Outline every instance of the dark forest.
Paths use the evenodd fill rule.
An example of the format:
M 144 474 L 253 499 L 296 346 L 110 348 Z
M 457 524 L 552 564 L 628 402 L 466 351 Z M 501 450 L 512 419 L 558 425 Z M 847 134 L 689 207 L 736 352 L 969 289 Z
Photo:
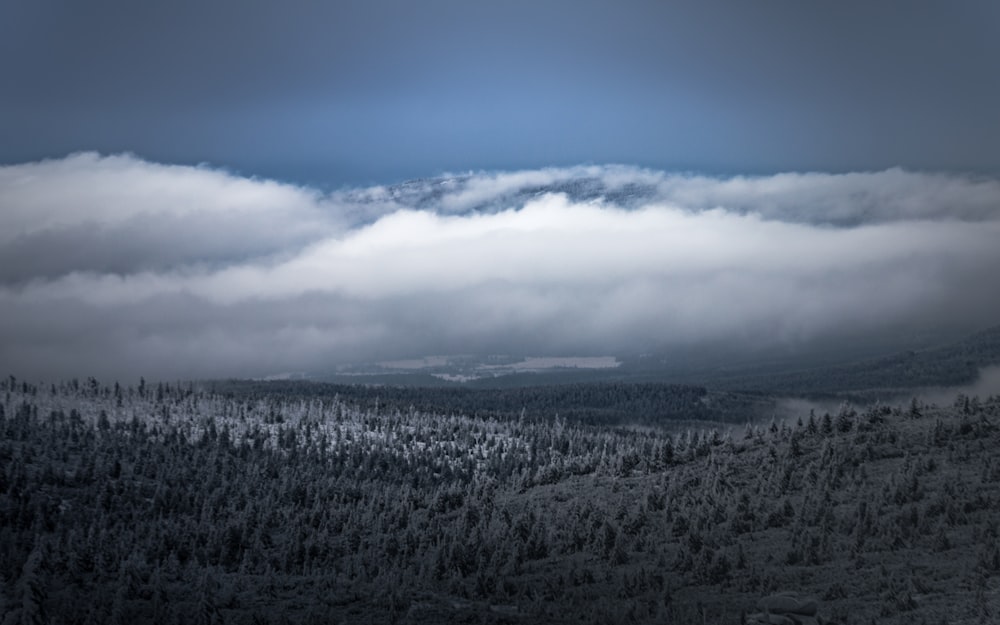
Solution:
M 587 423 L 525 411 L 484 416 L 437 414 L 377 401 L 351 403 L 338 395 L 297 393 L 287 388 L 222 393 L 187 384 L 104 385 L 94 379 L 39 387 L 10 377 L 0 388 L 0 556 L 3 623 L 625 623 L 748 622 L 760 598 L 781 591 L 803 592 L 819 601 L 815 623 L 991 622 L 1000 615 L 1000 554 L 998 538 L 1000 399 L 959 396 L 953 405 L 843 406 L 836 412 L 739 425 L 686 422 L 628 426 Z

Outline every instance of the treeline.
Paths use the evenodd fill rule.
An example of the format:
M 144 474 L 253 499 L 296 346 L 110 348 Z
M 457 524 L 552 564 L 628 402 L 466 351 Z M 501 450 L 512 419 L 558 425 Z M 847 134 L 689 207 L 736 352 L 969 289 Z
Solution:
M 704 386 L 654 383 L 601 382 L 501 388 L 413 387 L 333 384 L 302 381 L 266 381 L 231 380 L 208 383 L 205 387 L 232 397 L 298 396 L 319 397 L 334 397 L 362 406 L 404 411 L 412 409 L 437 414 L 457 414 L 504 419 L 548 420 L 557 415 L 571 422 L 595 425 L 664 425 L 673 422 L 695 421 L 739 423 L 773 409 L 773 399 L 759 394 L 709 392 Z
M 525 623 L 737 622 L 761 594 L 787 588 L 820 595 L 826 615 L 851 623 L 896 616 L 915 622 L 982 618 L 999 610 L 1000 556 L 996 510 L 1000 502 L 1000 460 L 995 459 L 1000 400 L 961 397 L 955 408 L 941 409 L 914 402 L 902 407 L 841 408 L 837 413 L 735 428 L 675 431 L 587 426 L 561 417 L 499 419 L 350 403 L 339 397 L 288 393 L 221 394 L 182 385 L 105 386 L 95 381 L 36 386 L 9 378 L 0 387 L 0 621 L 42 623 L 387 623 L 450 622 Z

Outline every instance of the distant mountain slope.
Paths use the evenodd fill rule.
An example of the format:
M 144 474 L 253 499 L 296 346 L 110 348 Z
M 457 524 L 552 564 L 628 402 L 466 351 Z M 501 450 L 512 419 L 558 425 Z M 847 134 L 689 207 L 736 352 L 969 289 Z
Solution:
M 982 368 L 1000 364 L 1000 325 L 941 346 L 901 351 L 885 355 L 838 362 L 835 354 L 827 355 L 825 362 L 813 353 L 809 358 L 771 355 L 732 361 L 719 354 L 697 361 L 681 358 L 666 364 L 623 358 L 623 366 L 606 369 L 558 369 L 517 373 L 474 379 L 463 383 L 447 381 L 423 371 L 331 376 L 325 379 L 348 386 L 410 387 L 412 391 L 379 391 L 383 397 L 395 393 L 425 395 L 424 389 L 437 388 L 448 405 L 465 410 L 472 400 L 477 408 L 493 410 L 499 401 L 508 410 L 508 398 L 523 392 L 517 389 L 545 387 L 623 384 L 638 385 L 681 385 L 705 387 L 711 391 L 750 393 L 758 395 L 841 395 L 862 394 L 869 397 L 878 391 L 907 392 L 921 388 L 958 386 L 973 383 Z M 582 407 L 572 404 L 563 406 L 561 413 Z M 546 393 L 566 393 L 551 390 Z
M 877 389 L 908 389 L 941 386 L 956 386 L 971 383 L 983 367 L 1000 364 L 1000 325 L 980 332 L 950 345 L 918 351 L 908 351 L 846 364 L 763 374 L 757 374 L 749 370 L 719 374 L 705 373 L 699 379 L 710 388 L 750 390 L 771 393 L 839 393 Z
M 583 202 L 603 200 L 618 206 L 632 208 L 654 201 L 662 201 L 668 197 L 639 172 L 625 168 L 616 168 L 618 174 L 636 178 L 612 184 L 595 172 L 588 175 L 568 171 L 551 173 L 545 181 L 506 183 L 503 187 L 491 185 L 489 192 L 485 193 L 474 185 L 480 180 L 471 175 L 417 179 L 386 187 L 385 192 L 388 197 L 402 205 L 423 209 L 439 209 L 443 207 L 458 212 L 493 212 L 522 206 L 542 196 L 549 194 L 562 194 L 574 202 Z

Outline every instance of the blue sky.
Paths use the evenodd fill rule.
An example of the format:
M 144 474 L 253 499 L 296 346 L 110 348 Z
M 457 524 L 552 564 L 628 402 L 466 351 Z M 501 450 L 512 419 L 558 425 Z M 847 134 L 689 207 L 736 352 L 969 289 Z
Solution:
M 716 174 L 872 170 L 896 166 L 926 170 L 997 172 L 1000 168 L 1000 82 L 994 79 L 1000 51 L 1000 8 L 988 1 L 932 2 L 674 2 L 565 0 L 496 2 L 375 0 L 363 2 L 164 2 L 9 0 L 0 7 L 0 163 L 19 163 L 81 151 L 128 152 L 159 163 L 207 163 L 249 174 L 337 189 L 468 170 L 518 169 L 609 162 Z

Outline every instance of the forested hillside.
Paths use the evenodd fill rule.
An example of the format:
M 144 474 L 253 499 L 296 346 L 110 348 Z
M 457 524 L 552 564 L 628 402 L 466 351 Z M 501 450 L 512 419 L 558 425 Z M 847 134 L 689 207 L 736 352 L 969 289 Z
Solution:
M 433 399 L 439 406 L 461 406 L 462 411 L 509 410 L 512 404 L 533 402 L 543 399 L 571 411 L 579 417 L 596 422 L 631 414 L 633 418 L 660 420 L 665 411 L 635 399 L 642 394 L 678 394 L 667 403 L 673 413 L 692 410 L 675 400 L 698 388 L 726 404 L 726 408 L 714 407 L 708 420 L 726 420 L 761 407 L 753 395 L 826 397 L 864 401 L 890 397 L 908 396 L 927 388 L 965 386 L 974 382 L 986 367 L 1000 366 L 1000 326 L 994 326 L 957 340 L 940 338 L 942 345 L 921 341 L 922 348 L 899 350 L 899 341 L 890 343 L 895 348 L 867 346 L 865 357 L 858 357 L 853 349 L 837 358 L 835 350 L 824 350 L 822 355 L 809 351 L 797 355 L 775 350 L 735 361 L 731 354 L 651 354 L 620 356 L 621 366 L 603 369 L 555 369 L 479 377 L 460 382 L 439 378 L 423 369 L 406 372 L 320 375 L 309 380 L 325 380 L 346 388 L 392 388 L 383 395 L 407 396 L 418 404 Z M 593 410 L 579 392 L 556 387 L 589 389 L 601 387 L 601 405 Z M 268 382 L 270 393 L 276 389 L 317 392 L 301 381 Z M 261 383 L 247 381 L 232 382 L 234 391 L 244 392 Z M 469 373 L 461 369 L 450 370 L 445 367 L 437 372 Z M 630 396 L 620 390 L 626 385 L 634 387 Z
M 573 422 L 597 425 L 669 425 L 673 422 L 702 421 L 720 423 L 743 423 L 752 418 L 773 413 L 776 404 L 773 398 L 759 393 L 713 392 L 703 386 L 656 383 L 599 382 L 496 388 L 426 387 L 320 383 L 301 381 L 265 381 L 229 380 L 202 384 L 207 388 L 234 398 L 258 399 L 264 397 L 336 397 L 346 402 L 367 407 L 406 411 L 412 409 L 439 414 L 454 414 L 501 419 L 522 418 L 549 420 L 557 416 Z
M 860 361 L 831 366 L 760 372 L 750 369 L 730 371 L 703 371 L 695 374 L 698 380 L 714 389 L 738 389 L 780 394 L 869 394 L 873 392 L 895 392 L 918 388 L 960 386 L 973 382 L 984 367 L 1000 364 L 1000 326 L 982 331 L 957 342 L 937 348 L 902 352 Z
M 114 623 L 739 623 L 762 595 L 783 589 L 817 596 L 821 619 L 844 623 L 989 623 L 1000 617 L 1000 458 L 1000 399 L 960 397 L 955 406 L 843 407 L 835 414 L 807 415 L 791 422 L 721 429 L 616 428 L 583 424 L 553 417 L 498 418 L 435 414 L 385 405 L 356 405 L 331 395 L 226 395 L 178 385 L 107 386 L 95 380 L 38 386 L 11 378 L 0 384 L 0 608 L 3 622 Z

